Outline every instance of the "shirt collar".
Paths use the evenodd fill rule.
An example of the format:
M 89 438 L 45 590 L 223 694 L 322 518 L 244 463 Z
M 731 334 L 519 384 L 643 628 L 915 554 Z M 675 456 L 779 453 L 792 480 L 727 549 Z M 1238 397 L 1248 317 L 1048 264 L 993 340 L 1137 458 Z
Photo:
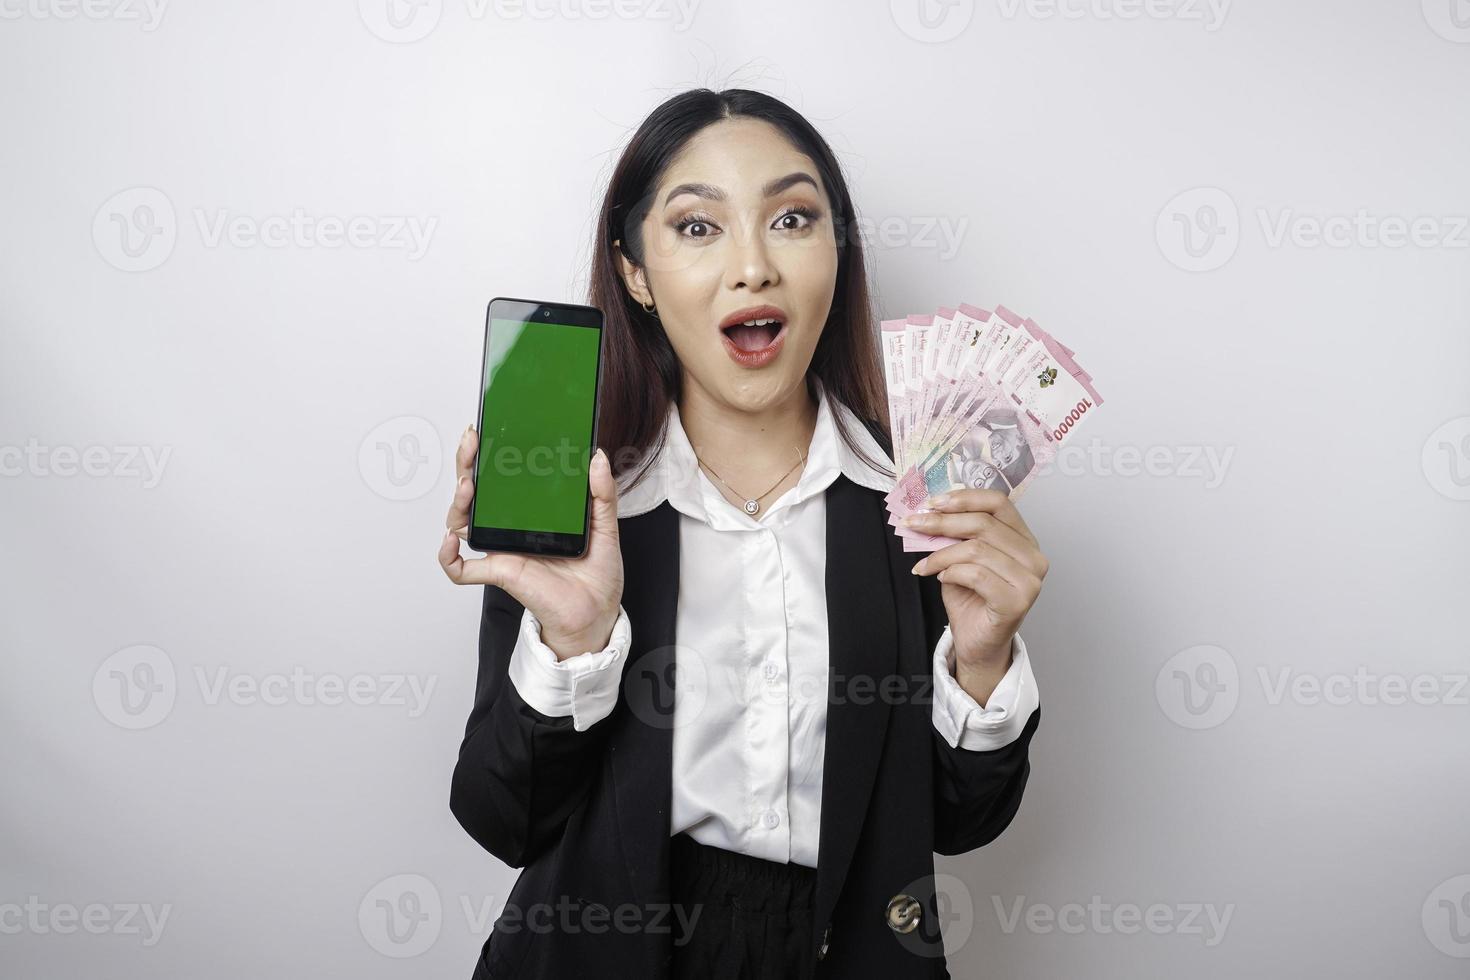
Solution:
M 639 484 L 626 493 L 620 480 L 618 509 L 619 517 L 630 517 L 652 510 L 666 500 L 680 512 L 721 528 L 755 528 L 769 526 L 726 501 L 702 470 L 682 424 L 676 403 L 671 402 L 663 429 L 663 449 Z M 855 413 L 839 400 L 829 397 L 822 382 L 816 380 L 818 415 L 805 466 L 795 488 L 784 492 L 777 501 L 766 501 L 762 517 L 799 503 L 826 490 L 841 475 L 862 486 L 886 493 L 895 487 L 894 477 L 868 464 L 844 442 L 836 430 L 839 419 L 862 452 L 893 470 L 893 463 Z M 628 479 L 642 468 L 642 460 L 623 475 Z

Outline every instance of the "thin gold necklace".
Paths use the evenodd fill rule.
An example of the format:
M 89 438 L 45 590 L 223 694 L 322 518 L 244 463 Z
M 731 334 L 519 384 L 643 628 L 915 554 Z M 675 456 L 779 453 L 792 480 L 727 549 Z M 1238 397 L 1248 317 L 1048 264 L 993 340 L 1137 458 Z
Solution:
M 748 515 L 755 515 L 760 509 L 760 500 L 774 490 L 799 466 L 804 462 L 804 458 L 799 447 L 795 447 L 799 457 L 798 463 L 794 465 L 765 492 L 755 497 L 744 499 L 743 509 Z M 733 494 L 738 497 L 744 498 L 744 495 L 735 490 L 696 453 L 697 460 L 702 464 Z

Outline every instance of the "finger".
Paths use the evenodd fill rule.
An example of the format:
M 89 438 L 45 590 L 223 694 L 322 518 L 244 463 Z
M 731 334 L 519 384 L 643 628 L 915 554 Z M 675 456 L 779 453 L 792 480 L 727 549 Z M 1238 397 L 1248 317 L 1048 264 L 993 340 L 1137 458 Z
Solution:
M 1036 543 L 1035 537 L 1006 493 L 996 490 L 973 488 L 963 488 L 946 492 L 944 501 L 931 500 L 928 505 L 931 510 L 944 513 L 974 511 L 990 513 L 1003 522 Z
M 482 558 L 465 559 L 461 556 L 459 538 L 451 531 L 447 531 L 441 542 L 438 555 L 441 566 L 451 581 L 461 585 L 494 585 L 505 590 L 524 605 L 523 588 L 520 581 L 525 575 L 527 568 L 526 556 L 510 553 L 491 553 Z
M 449 578 L 458 584 L 465 584 L 464 560 L 460 553 L 460 542 L 453 530 L 446 530 L 438 551 L 438 557 L 441 567 Z
M 1001 576 L 992 569 L 980 564 L 958 563 L 945 569 L 939 577 L 941 582 L 965 587 L 983 597 L 988 605 L 997 613 L 1007 619 L 1017 618 L 1027 611 L 1026 597 L 1018 592 Z
M 456 533 L 462 539 L 467 540 L 470 506 L 473 495 L 473 486 L 469 477 L 461 475 L 458 479 L 446 519 L 446 528 Z
M 619 540 L 618 516 L 618 491 L 616 481 L 611 471 L 611 464 L 605 452 L 599 447 L 594 453 L 589 466 L 589 489 L 592 495 L 589 555 L 594 548 L 600 549 L 606 547 L 617 548 Z
M 456 478 L 465 477 L 473 478 L 473 467 L 478 448 L 478 434 L 473 426 L 469 426 L 462 434 L 456 452 Z
M 1026 590 L 1034 586 L 1039 591 L 1039 577 L 1013 557 L 988 542 L 977 539 L 971 539 L 937 550 L 916 565 L 920 574 L 934 574 L 954 565 L 968 563 L 983 565 L 996 573 L 1016 589 Z
M 1019 561 L 1038 575 L 1042 574 L 1044 559 L 1032 538 L 1027 537 L 992 514 L 981 511 L 965 511 L 957 513 L 914 514 L 905 519 L 904 526 L 911 527 L 931 535 L 965 539 L 977 538 L 989 542 Z

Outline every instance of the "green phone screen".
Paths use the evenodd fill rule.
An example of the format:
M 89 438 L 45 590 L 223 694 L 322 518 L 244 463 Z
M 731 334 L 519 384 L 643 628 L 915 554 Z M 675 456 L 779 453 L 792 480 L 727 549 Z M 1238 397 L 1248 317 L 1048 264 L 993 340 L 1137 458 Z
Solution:
M 584 530 L 601 331 L 583 326 L 492 318 L 487 346 L 474 519 L 476 527 L 579 534 Z

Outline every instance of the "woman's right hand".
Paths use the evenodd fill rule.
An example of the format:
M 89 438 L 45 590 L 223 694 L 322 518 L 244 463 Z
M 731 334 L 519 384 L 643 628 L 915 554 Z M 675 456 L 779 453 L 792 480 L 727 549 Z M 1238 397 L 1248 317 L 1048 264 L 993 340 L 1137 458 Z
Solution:
M 599 449 L 592 458 L 588 475 L 592 496 L 587 553 L 578 559 L 548 558 L 509 552 L 489 552 L 482 558 L 463 559 L 460 554 L 460 540 L 468 540 L 470 506 L 473 494 L 472 477 L 480 438 L 472 426 L 463 434 L 456 453 L 456 488 L 447 518 L 447 530 L 439 551 L 440 564 L 451 580 L 460 585 L 487 584 L 498 586 L 530 610 L 541 624 L 541 638 L 562 660 L 584 652 L 601 650 L 607 645 L 619 614 L 624 578 L 617 519 L 617 488 L 607 456 Z

